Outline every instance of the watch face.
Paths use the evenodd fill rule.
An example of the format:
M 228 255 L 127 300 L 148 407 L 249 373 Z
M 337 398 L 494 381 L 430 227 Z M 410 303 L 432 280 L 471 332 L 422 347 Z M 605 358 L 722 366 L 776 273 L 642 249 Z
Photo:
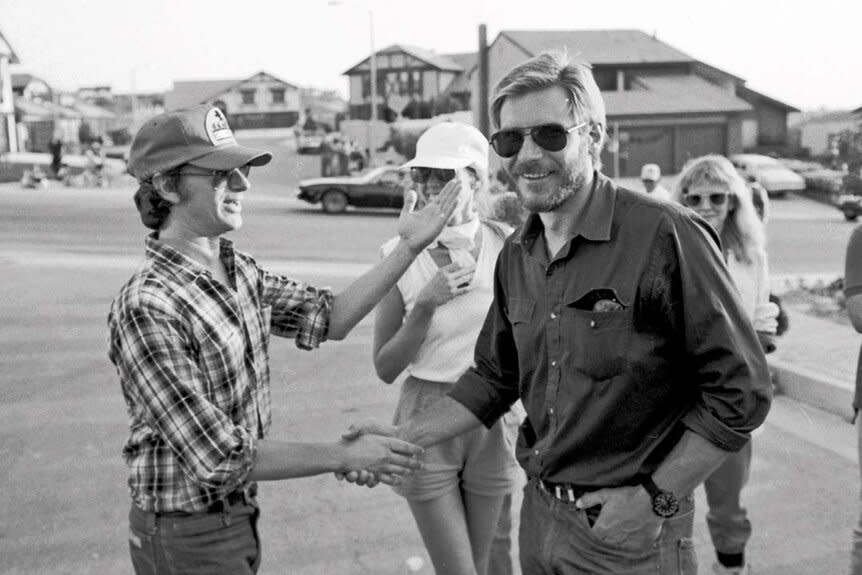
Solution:
M 662 491 L 653 498 L 653 509 L 655 513 L 661 517 L 670 517 L 676 514 L 679 509 L 679 505 L 677 499 L 672 493 L 666 491 Z

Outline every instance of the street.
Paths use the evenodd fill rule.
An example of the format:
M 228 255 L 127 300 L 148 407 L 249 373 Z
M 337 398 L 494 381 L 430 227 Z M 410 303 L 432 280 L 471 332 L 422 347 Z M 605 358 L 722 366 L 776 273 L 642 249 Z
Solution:
M 0 461 L 0 485 L 0 574 L 130 573 L 126 539 L 129 500 L 121 449 L 127 431 L 125 410 L 115 374 L 107 358 L 105 319 L 111 299 L 142 256 L 145 232 L 132 205 L 133 188 L 98 190 L 47 189 L 27 191 L 0 185 L 0 259 L 7 269 L 0 290 L 0 374 Z M 859 476 L 853 427 L 836 417 L 780 396 L 755 440 L 752 478 L 745 494 L 755 531 L 747 552 L 758 575 L 842 574 L 846 571 L 850 535 L 858 509 Z M 292 575 L 395 574 L 410 572 L 404 561 L 416 555 L 426 562 L 416 573 L 433 573 L 405 502 L 384 486 L 367 491 L 326 476 L 262 485 L 263 574 L 288 573 Z M 275 169 L 260 176 L 244 205 L 245 228 L 233 236 L 239 248 L 277 270 L 314 283 L 341 288 L 375 260 L 379 244 L 396 232 L 396 212 L 352 211 L 335 217 L 292 199 L 296 176 Z M 325 344 L 318 352 L 299 352 L 291 342 L 272 340 L 273 424 L 270 437 L 302 441 L 332 440 L 352 422 L 365 418 L 390 419 L 398 393 L 398 384 L 387 386 L 376 379 L 370 360 L 371 320 L 366 318 L 345 342 Z M 845 243 L 853 227 L 835 209 L 795 197 L 773 201 L 768 235 L 773 274 L 842 274 Z M 696 542 L 702 573 L 710 573 L 712 553 L 703 518 L 704 501 L 699 489 Z M 314 175 L 314 158 L 305 158 L 302 170 Z

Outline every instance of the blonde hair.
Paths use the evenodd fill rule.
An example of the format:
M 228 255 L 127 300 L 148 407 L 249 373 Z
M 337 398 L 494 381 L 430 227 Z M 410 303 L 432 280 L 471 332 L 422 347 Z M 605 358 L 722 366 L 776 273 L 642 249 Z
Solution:
M 606 116 L 604 103 L 589 64 L 570 61 L 566 51 L 548 51 L 537 55 L 511 69 L 495 86 L 494 95 L 491 105 L 491 118 L 494 129 L 499 129 L 501 108 L 508 97 L 519 96 L 558 86 L 570 94 L 569 109 L 575 121 L 588 121 L 593 129 L 598 135 L 598 139 L 590 146 L 590 153 L 596 169 L 601 169 L 601 150 L 606 140 Z
M 707 184 L 719 186 L 728 190 L 730 195 L 727 217 L 720 233 L 720 239 L 725 250 L 733 254 L 738 261 L 745 263 L 751 263 L 756 253 L 765 250 L 765 236 L 762 224 L 757 215 L 749 188 L 729 160 L 720 155 L 712 154 L 689 160 L 682 169 L 672 195 L 677 202 L 684 203 L 684 196 L 690 187 Z

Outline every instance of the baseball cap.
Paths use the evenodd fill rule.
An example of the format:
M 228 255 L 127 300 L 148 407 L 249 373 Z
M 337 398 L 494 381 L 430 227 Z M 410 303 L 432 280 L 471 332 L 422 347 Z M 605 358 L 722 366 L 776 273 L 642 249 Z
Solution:
M 222 110 L 208 105 L 202 105 L 157 115 L 146 122 L 140 129 L 132 141 L 127 171 L 139 180 L 147 180 L 157 172 L 163 172 L 185 164 L 192 164 L 202 168 L 216 170 L 228 170 L 246 165 L 259 166 L 267 164 L 273 156 L 268 152 L 238 145 Z
M 641 180 L 659 181 L 661 174 L 660 168 L 657 164 L 652 163 L 643 165 L 641 172 Z
M 403 164 L 403 168 L 417 166 L 444 169 L 458 169 L 473 165 L 478 166 L 483 172 L 488 170 L 488 141 L 479 130 L 472 126 L 456 122 L 441 122 L 430 127 L 421 135 L 417 142 L 416 154 L 413 159 Z

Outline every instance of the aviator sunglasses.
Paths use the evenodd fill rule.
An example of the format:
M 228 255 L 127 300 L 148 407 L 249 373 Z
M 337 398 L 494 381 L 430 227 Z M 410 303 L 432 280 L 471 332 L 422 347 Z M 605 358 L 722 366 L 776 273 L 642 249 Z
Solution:
M 448 169 L 424 167 L 417 167 L 415 166 L 410 168 L 410 176 L 412 181 L 419 184 L 425 184 L 432 178 L 442 184 L 446 184 L 456 176 L 456 170 L 452 169 Z M 475 171 L 469 167 L 465 169 L 471 174 L 475 175 Z
M 692 193 L 685 193 L 683 197 L 685 205 L 689 207 L 696 207 L 700 206 L 705 198 L 708 198 L 709 202 L 714 206 L 720 206 L 725 204 L 729 195 L 728 193 L 717 192 L 717 193 L 704 194 Z
M 563 150 L 568 142 L 568 134 L 587 125 L 586 121 L 569 128 L 566 128 L 559 124 L 547 124 L 524 128 L 501 130 L 492 135 L 490 143 L 497 154 L 504 158 L 512 157 L 518 154 L 524 143 L 524 136 L 528 133 L 536 144 L 547 151 L 554 152 Z
M 213 187 L 219 187 L 226 183 L 232 189 L 244 186 L 244 179 L 249 177 L 251 166 L 247 165 L 229 170 L 208 170 L 188 165 L 176 172 L 181 175 L 207 177 L 211 177 Z

